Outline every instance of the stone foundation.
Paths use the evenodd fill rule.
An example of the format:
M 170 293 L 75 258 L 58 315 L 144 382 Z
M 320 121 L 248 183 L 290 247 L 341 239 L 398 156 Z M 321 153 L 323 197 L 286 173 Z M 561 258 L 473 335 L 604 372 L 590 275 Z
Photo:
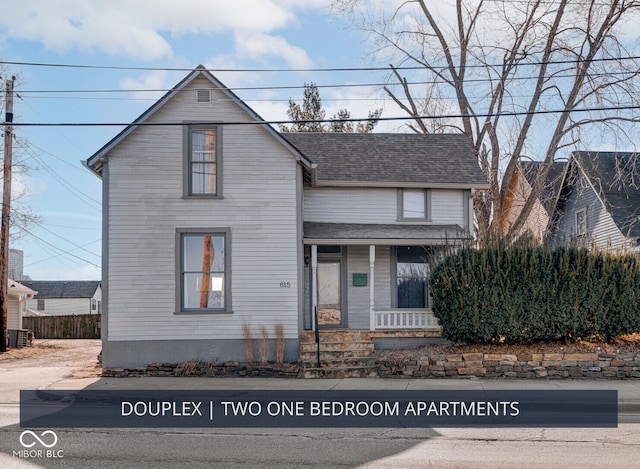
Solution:
M 453 354 L 435 357 L 423 356 L 400 363 L 391 363 L 384 360 L 379 363 L 379 376 L 385 378 L 453 378 L 470 377 L 544 379 L 580 378 L 603 379 L 617 379 L 640 378 L 640 353 L 626 353 L 612 354 L 595 352 L 593 353 L 542 353 L 515 355 L 507 354 L 489 354 L 475 353 Z
M 177 364 L 153 363 L 143 368 L 116 368 L 103 370 L 102 377 L 274 377 L 293 378 L 297 377 L 301 368 L 296 364 L 291 363 L 258 365 L 235 362 L 228 362 L 223 364 L 197 361 L 190 361 Z

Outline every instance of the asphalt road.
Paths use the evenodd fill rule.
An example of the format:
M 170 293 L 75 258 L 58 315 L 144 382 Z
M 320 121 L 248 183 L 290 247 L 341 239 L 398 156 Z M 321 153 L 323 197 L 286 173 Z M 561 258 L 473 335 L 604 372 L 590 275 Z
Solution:
M 0 467 L 95 468 L 167 468 L 171 467 L 256 468 L 340 468 L 349 467 L 378 468 L 459 468 L 638 467 L 640 446 L 640 380 L 615 381 L 444 380 L 315 380 L 188 378 L 156 378 L 100 379 L 91 376 L 99 344 L 78 344 L 70 350 L 55 349 L 43 356 L 0 361 Z M 617 389 L 619 394 L 620 422 L 618 428 L 574 428 L 560 429 L 538 428 L 496 429 L 487 428 L 387 429 L 123 429 L 55 429 L 55 444 L 48 450 L 18 426 L 18 389 L 80 389 L 88 387 L 94 389 L 302 389 L 523 389 Z M 46 444 L 51 444 L 53 436 L 37 429 L 34 433 Z

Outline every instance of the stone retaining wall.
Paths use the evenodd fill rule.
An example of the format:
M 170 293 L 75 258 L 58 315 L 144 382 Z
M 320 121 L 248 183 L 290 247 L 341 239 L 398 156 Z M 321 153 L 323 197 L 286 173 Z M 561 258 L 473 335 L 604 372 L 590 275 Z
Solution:
M 622 353 L 612 354 L 601 352 L 592 353 L 541 353 L 516 355 L 506 354 L 490 354 L 474 353 L 450 354 L 443 357 L 421 357 L 398 364 L 383 360 L 379 363 L 380 377 L 433 378 L 472 376 L 498 378 L 586 378 L 611 379 L 640 378 L 640 353 Z
M 139 377 L 143 376 L 166 377 L 291 377 L 296 378 L 299 373 L 299 366 L 295 364 L 268 364 L 264 365 L 233 362 L 222 363 L 194 361 L 190 361 L 177 364 L 161 363 L 152 363 L 144 368 L 131 368 L 103 369 L 102 377 Z
M 490 354 L 474 353 L 452 354 L 444 356 L 426 356 L 400 363 L 392 363 L 388 360 L 379 360 L 376 365 L 380 378 L 453 378 L 468 377 L 546 379 L 579 378 L 604 379 L 617 379 L 640 378 L 640 353 L 622 353 L 612 354 L 601 352 L 592 353 L 543 353 L 514 355 L 508 354 Z M 169 376 L 198 377 L 304 377 L 299 364 L 287 363 L 281 365 L 271 364 L 264 365 L 229 362 L 224 364 L 193 361 L 176 364 L 153 363 L 144 368 L 103 370 L 102 377 Z M 370 372 L 361 376 L 372 376 Z

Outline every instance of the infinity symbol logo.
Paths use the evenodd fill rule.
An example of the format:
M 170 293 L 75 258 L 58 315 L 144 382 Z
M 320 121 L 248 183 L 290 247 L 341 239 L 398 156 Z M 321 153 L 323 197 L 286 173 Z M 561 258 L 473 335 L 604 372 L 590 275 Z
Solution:
M 57 437 L 56 433 L 50 430 L 47 430 L 41 433 L 39 437 L 34 431 L 27 430 L 22 432 L 19 439 L 22 446 L 26 448 L 30 448 L 34 446 L 38 441 L 44 448 L 51 448 L 57 444 Z M 47 435 L 52 435 L 53 439 L 53 443 L 48 444 L 40 437 L 45 437 Z M 25 435 L 29 435 L 36 440 L 28 444 L 24 442 Z

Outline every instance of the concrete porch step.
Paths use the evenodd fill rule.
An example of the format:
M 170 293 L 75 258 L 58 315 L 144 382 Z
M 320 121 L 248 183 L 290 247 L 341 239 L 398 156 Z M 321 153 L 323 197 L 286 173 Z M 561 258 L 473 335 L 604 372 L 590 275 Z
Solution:
M 352 330 L 342 330 L 339 329 L 335 330 L 320 330 L 319 333 L 320 342 L 364 342 L 371 341 L 372 335 L 370 331 Z M 300 336 L 300 343 L 315 343 L 315 331 L 303 331 Z
M 373 351 L 375 348 L 374 342 L 370 341 L 368 342 L 320 342 L 320 351 Z M 314 341 L 313 343 L 300 343 L 300 349 L 301 353 L 308 352 L 315 352 L 317 349 L 317 345 Z
M 369 358 L 372 356 L 372 352 L 368 350 L 359 350 L 354 350 L 325 351 L 321 350 L 320 353 L 321 361 L 336 360 L 358 359 L 365 358 Z M 306 351 L 300 353 L 300 361 L 315 361 L 318 353 L 314 351 Z

